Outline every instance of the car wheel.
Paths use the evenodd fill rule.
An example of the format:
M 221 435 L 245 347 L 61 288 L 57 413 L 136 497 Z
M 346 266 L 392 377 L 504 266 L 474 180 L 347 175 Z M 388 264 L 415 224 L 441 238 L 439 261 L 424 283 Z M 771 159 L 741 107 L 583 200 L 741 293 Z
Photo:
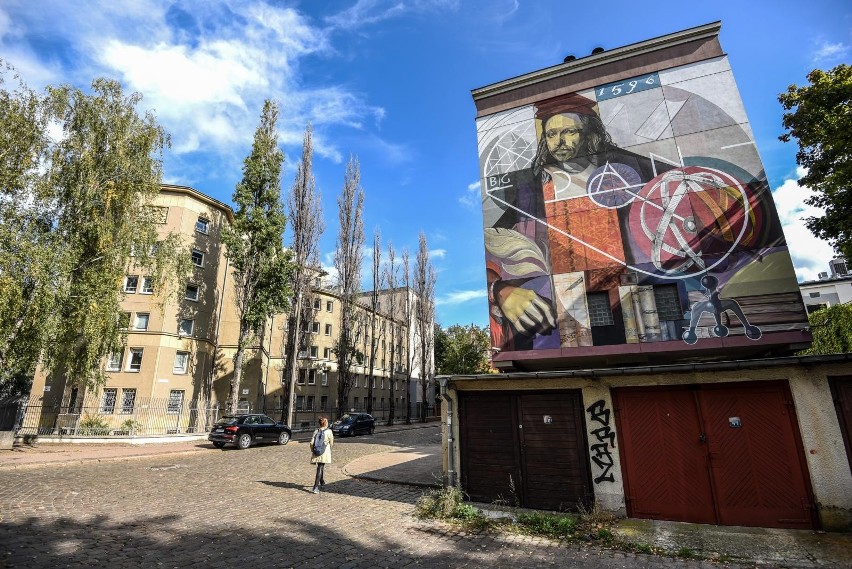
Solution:
M 225 446 L 225 442 L 219 441 L 215 441 L 212 443 L 214 447 L 220 449 L 224 447 Z
M 237 444 L 238 448 L 243 450 L 248 448 L 251 444 L 252 440 L 251 435 L 247 433 L 243 433 L 245 434 L 240 435 L 238 439 Z
M 278 444 L 282 445 L 286 445 L 289 441 L 290 439 L 290 435 L 287 431 L 282 431 L 279 435 L 278 440 Z

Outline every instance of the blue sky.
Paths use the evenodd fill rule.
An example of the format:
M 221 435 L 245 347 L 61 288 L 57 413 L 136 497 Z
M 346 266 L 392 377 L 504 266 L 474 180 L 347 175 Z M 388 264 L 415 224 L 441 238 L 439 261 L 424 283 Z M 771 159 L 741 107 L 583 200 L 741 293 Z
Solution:
M 807 71 L 852 61 L 852 5 L 839 1 L 720 1 L 705 3 L 616 1 L 586 4 L 551 0 L 416 0 L 238 1 L 92 0 L 88 1 L 4 0 L 0 6 L 0 55 L 16 67 L 33 89 L 64 82 L 86 89 L 94 77 L 107 76 L 144 95 L 141 109 L 152 109 L 172 137 L 172 148 L 166 153 L 164 182 L 191 186 L 229 204 L 265 98 L 275 99 L 281 104 L 280 137 L 287 156 L 283 189 L 289 188 L 300 151 L 302 131 L 309 120 L 315 127 L 315 175 L 323 197 L 327 229 L 321 246 L 325 262 L 330 265 L 337 227 L 336 202 L 349 154 L 357 155 L 361 164 L 368 246 L 376 228 L 399 249 L 416 251 L 418 232 L 425 232 L 438 275 L 437 295 L 439 323 L 488 323 L 472 89 L 559 63 L 569 54 L 585 56 L 595 47 L 613 48 L 721 19 L 721 42 L 730 59 L 780 213 L 800 279 L 817 277 L 832 256 L 831 247 L 811 237 L 800 220 L 815 213 L 801 202 L 808 193 L 796 185 L 795 145 L 780 143 L 782 111 L 776 96 L 792 83 L 804 84 Z

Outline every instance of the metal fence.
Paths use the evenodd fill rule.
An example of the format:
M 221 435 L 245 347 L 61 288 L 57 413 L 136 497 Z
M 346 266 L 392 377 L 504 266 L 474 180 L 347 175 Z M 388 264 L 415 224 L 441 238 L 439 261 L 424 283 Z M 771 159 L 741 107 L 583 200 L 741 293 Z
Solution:
M 133 437 L 178 434 L 199 434 L 207 432 L 224 412 L 218 405 L 203 406 L 166 399 L 138 398 L 130 404 L 123 401 L 105 401 L 103 397 L 91 396 L 76 404 L 58 403 L 46 398 L 0 401 L 0 417 L 8 430 L 14 430 L 21 436 Z M 295 431 L 310 430 L 315 427 L 320 416 L 327 416 L 330 422 L 338 418 L 336 409 L 296 409 L 291 427 Z M 244 401 L 237 412 L 262 412 L 278 420 L 286 419 L 286 414 L 282 408 L 252 408 Z M 378 424 L 385 423 L 390 415 L 390 406 L 376 406 L 371 411 Z M 420 422 L 421 404 L 411 403 L 410 422 Z M 440 406 L 427 405 L 425 417 L 430 421 L 440 415 Z M 394 423 L 399 424 L 406 420 L 405 408 L 397 406 L 394 410 Z M 366 412 L 366 408 L 352 408 L 347 412 Z
M 42 398 L 28 401 L 21 409 L 19 423 L 16 429 L 18 435 L 43 435 L 115 437 L 132 437 L 187 433 L 203 433 L 208 431 L 218 418 L 220 411 L 217 406 L 196 405 L 168 399 L 140 398 L 131 402 L 105 402 L 102 398 L 88 397 L 78 404 L 64 405 Z

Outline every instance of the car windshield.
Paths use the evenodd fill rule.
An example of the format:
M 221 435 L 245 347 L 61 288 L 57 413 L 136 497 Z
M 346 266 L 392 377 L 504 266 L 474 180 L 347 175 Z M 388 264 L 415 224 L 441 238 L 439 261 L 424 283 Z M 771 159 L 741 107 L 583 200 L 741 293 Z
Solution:
M 345 414 L 339 419 L 334 423 L 341 424 L 346 424 L 350 423 L 354 421 L 356 417 L 348 414 Z
M 230 416 L 225 416 L 217 420 L 216 425 L 235 425 L 238 421 L 238 417 Z

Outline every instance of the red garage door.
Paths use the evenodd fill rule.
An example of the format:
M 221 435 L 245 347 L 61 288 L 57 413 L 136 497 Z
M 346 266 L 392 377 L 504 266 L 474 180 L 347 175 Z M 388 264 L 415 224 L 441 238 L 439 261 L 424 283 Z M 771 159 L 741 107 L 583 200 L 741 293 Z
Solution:
M 649 388 L 621 388 L 613 391 L 629 516 L 730 525 L 791 528 L 815 528 L 816 523 L 803 452 L 789 388 L 785 382 L 762 382 L 758 383 Z
M 829 382 L 842 435 L 850 468 L 852 471 L 852 377 L 844 376 L 840 377 L 830 378 Z
M 461 393 L 459 407 L 460 420 L 461 480 L 463 489 L 473 500 L 487 502 L 500 501 L 532 508 L 556 510 L 575 510 L 580 504 L 587 505 L 592 495 L 581 395 L 578 390 L 556 392 L 534 393 Z

